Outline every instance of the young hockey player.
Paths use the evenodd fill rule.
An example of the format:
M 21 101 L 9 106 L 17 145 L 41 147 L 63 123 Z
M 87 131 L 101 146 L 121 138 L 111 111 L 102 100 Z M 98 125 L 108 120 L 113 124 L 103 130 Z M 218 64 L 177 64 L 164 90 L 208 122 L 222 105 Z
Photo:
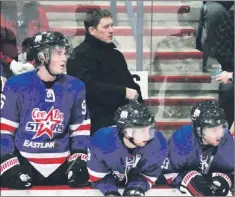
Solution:
M 171 185 L 179 188 L 182 193 L 184 193 L 195 196 L 225 196 L 228 194 L 229 190 L 233 188 L 234 160 L 234 141 L 228 129 L 224 111 L 219 106 L 218 101 L 205 101 L 198 104 L 193 107 L 191 113 L 192 125 L 185 126 L 176 131 L 169 140 L 169 158 L 168 163 L 165 167 L 166 172 L 165 176 Z
M 63 74 L 65 69 L 67 60 L 72 51 L 71 46 L 66 39 L 61 33 L 48 31 L 48 32 L 37 33 L 32 39 L 34 43 L 32 50 L 35 50 L 35 60 L 39 66 L 38 70 L 22 74 L 9 78 L 5 85 L 1 99 L 1 163 L 1 186 L 13 188 L 26 189 L 36 185 L 59 185 L 68 183 L 70 187 L 82 186 L 87 183 L 89 178 L 86 163 L 87 149 L 90 137 L 90 120 L 87 112 L 85 96 L 85 87 L 82 81 L 68 75 Z
M 166 157 L 167 149 L 166 141 L 161 133 L 157 131 L 152 126 L 154 122 L 154 117 L 152 113 L 150 113 L 146 107 L 136 101 L 133 101 L 126 105 L 119 107 L 116 112 L 115 119 L 117 126 L 100 128 L 91 138 L 91 142 L 88 151 L 88 170 L 92 187 L 98 189 L 106 196 L 118 196 L 122 195 L 118 191 L 118 183 L 125 183 L 126 187 L 123 193 L 123 196 L 144 196 L 146 191 L 148 191 L 160 175 L 162 171 L 161 166 Z

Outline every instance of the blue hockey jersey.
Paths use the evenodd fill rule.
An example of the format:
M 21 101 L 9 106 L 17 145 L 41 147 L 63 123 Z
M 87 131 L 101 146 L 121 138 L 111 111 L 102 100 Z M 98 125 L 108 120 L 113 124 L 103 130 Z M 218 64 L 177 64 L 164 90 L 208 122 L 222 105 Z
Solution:
M 168 160 L 166 163 L 164 171 L 165 175 L 164 175 L 169 183 L 176 187 L 179 187 L 183 178 L 181 175 L 184 172 L 188 171 L 195 170 L 204 175 L 208 177 L 217 172 L 224 173 L 230 175 L 234 174 L 234 140 L 229 131 L 225 132 L 224 138 L 223 136 L 218 147 L 212 147 L 206 148 L 201 144 L 196 135 L 193 131 L 192 125 L 188 125 L 179 129 L 173 134 L 169 140 L 169 151 Z M 212 161 L 210 166 L 210 159 L 213 154 L 214 158 Z
M 124 144 L 120 136 L 119 131 L 116 126 L 99 129 L 92 137 L 88 151 L 88 171 L 90 175 L 90 180 L 94 188 L 99 189 L 103 193 L 110 191 L 117 191 L 116 180 L 120 181 L 124 181 L 127 183 L 127 187 L 135 187 L 139 186 L 147 191 L 155 182 L 161 173 L 162 171 L 161 166 L 166 157 L 167 151 L 167 144 L 165 139 L 161 133 L 156 131 L 154 138 L 143 147 L 139 147 L 135 148 L 132 154 L 129 153 L 127 148 Z M 128 177 L 128 172 L 134 169 L 141 175 L 137 178 Z
M 82 81 L 68 75 L 60 75 L 52 87 L 53 88 L 47 89 L 43 82 L 39 78 L 36 71 L 34 71 L 9 78 L 1 96 L 1 125 L 0 129 L 1 139 L 1 156 L 17 151 L 25 158 L 46 178 L 62 164 L 64 163 L 70 154 L 79 150 L 86 150 L 88 146 L 90 138 L 90 119 L 87 112 L 85 96 L 85 86 Z

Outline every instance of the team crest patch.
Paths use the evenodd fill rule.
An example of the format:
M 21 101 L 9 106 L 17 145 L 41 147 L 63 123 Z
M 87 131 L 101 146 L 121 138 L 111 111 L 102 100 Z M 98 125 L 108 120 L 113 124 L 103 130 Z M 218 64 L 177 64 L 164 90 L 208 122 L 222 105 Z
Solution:
M 62 124 L 64 119 L 64 114 L 58 109 L 54 109 L 54 107 L 52 107 L 48 112 L 46 111 L 42 111 L 38 108 L 34 108 L 32 111 L 32 116 L 33 122 L 28 122 L 26 125 L 26 131 L 29 131 L 37 133 L 33 136 L 32 140 L 40 137 L 43 135 L 47 135 L 51 140 L 54 136 L 54 133 L 62 133 L 64 129 L 64 125 Z
M 46 95 L 45 102 L 55 102 L 55 95 L 53 89 L 46 89 Z

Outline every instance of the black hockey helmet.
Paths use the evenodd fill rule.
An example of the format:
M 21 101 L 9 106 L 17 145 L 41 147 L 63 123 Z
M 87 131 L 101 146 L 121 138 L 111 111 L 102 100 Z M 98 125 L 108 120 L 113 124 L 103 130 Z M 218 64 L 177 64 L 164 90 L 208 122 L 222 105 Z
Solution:
M 220 107 L 218 102 L 214 100 L 207 100 L 209 101 L 204 101 L 194 106 L 193 107 L 191 111 L 191 118 L 194 129 L 194 130 L 200 138 L 201 136 L 202 138 L 202 132 L 203 128 L 209 128 L 214 127 L 219 125 L 223 125 L 227 126 L 226 116 L 224 110 Z
M 26 52 L 27 57 L 26 55 L 27 60 L 25 61 L 31 61 L 35 60 L 35 51 L 33 47 L 33 43 L 34 44 L 32 39 L 29 37 L 28 37 L 24 39 L 22 43 L 22 48 L 23 52 Z
M 152 125 L 154 121 L 154 117 L 153 113 L 149 112 L 148 108 L 144 105 L 142 104 L 137 101 L 131 101 L 126 105 L 122 106 L 117 109 L 115 113 L 115 121 L 118 127 L 123 128 L 140 127 Z
M 39 32 L 37 33 L 32 37 L 31 38 L 32 49 L 35 54 L 35 60 L 38 64 L 40 63 L 40 59 L 39 54 L 42 53 L 43 53 L 44 57 L 48 60 L 48 64 L 50 64 L 50 58 L 53 48 L 58 47 L 65 47 L 66 51 L 66 52 L 68 56 L 72 54 L 73 48 L 71 44 L 70 44 L 68 40 L 63 34 L 59 32 L 50 31 L 46 31 L 44 32 Z M 49 65 L 47 65 L 46 64 L 47 70 Z

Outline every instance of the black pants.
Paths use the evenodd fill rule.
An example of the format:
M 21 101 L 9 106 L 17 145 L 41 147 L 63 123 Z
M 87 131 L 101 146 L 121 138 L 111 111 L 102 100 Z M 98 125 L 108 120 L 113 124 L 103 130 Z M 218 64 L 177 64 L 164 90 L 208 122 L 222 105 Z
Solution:
M 219 89 L 219 101 L 220 105 L 224 110 L 226 114 L 227 119 L 229 127 L 230 128 L 234 120 L 234 83 L 229 83 L 225 84 L 220 84 Z
M 114 119 L 113 116 L 98 116 L 100 115 L 92 117 L 91 118 L 91 135 L 92 135 L 99 129 L 104 127 L 108 127 L 114 125 L 115 125 Z
M 213 1 L 209 1 L 204 5 L 202 6 L 200 16 L 196 40 L 196 48 L 203 51 L 203 70 L 206 71 L 207 65 L 207 64 L 209 57 L 216 58 L 214 53 L 215 41 L 215 33 L 218 27 L 223 21 L 223 19 L 226 14 L 228 10 L 220 3 Z M 205 28 L 206 34 L 206 36 L 202 45 L 202 32 L 203 28 Z

